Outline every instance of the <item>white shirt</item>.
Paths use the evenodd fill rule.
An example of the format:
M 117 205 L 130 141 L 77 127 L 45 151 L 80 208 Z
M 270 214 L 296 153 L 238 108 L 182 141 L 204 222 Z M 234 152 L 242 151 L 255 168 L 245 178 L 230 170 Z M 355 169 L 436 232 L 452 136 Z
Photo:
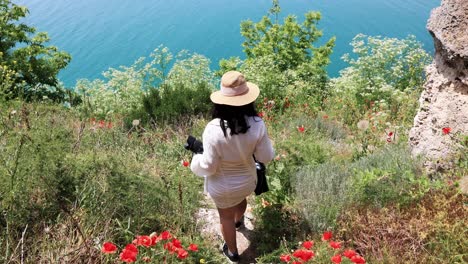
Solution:
M 275 153 L 268 135 L 266 127 L 262 119 L 258 117 L 248 117 L 247 122 L 250 127 L 246 133 L 231 136 L 229 128 L 227 128 L 227 137 L 225 137 L 220 125 L 220 119 L 215 119 L 209 122 L 204 131 L 202 141 L 203 141 L 204 153 L 194 155 L 191 164 L 191 169 L 196 175 L 205 177 L 205 189 L 210 195 L 214 199 L 221 196 L 226 197 L 238 193 L 252 192 L 255 188 L 257 178 L 256 173 L 255 162 L 252 155 L 254 155 L 258 162 L 267 163 L 271 161 L 274 157 Z

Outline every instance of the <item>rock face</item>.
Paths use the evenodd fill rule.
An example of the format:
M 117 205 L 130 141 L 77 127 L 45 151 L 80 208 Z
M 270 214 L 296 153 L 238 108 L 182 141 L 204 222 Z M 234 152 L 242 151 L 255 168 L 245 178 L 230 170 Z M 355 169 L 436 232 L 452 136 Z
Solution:
M 435 47 L 435 57 L 433 63 L 426 68 L 427 80 L 425 84 L 425 89 L 420 98 L 420 109 L 414 121 L 414 126 L 410 132 L 410 144 L 414 155 L 422 155 L 426 158 L 429 171 L 442 169 L 451 165 L 443 161 L 456 151 L 456 134 L 468 135 L 468 0 L 443 0 L 441 6 L 433 10 L 430 18 L 427 27 L 434 39 Z M 443 128 L 450 128 L 450 134 L 443 134 Z

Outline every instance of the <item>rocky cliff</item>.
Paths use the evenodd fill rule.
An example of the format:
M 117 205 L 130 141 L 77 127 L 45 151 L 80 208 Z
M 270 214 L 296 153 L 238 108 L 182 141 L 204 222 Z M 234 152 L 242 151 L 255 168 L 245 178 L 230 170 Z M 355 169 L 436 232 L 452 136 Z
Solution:
M 430 170 L 439 170 L 451 165 L 446 162 L 446 158 L 456 151 L 457 145 L 456 140 L 459 135 L 468 135 L 468 0 L 442 0 L 442 5 L 432 11 L 427 27 L 434 40 L 435 46 L 435 57 L 433 63 L 426 68 L 427 78 L 423 92 L 420 98 L 420 108 L 414 122 L 414 126 L 410 132 L 410 143 L 414 155 L 423 155 L 426 159 L 426 164 Z

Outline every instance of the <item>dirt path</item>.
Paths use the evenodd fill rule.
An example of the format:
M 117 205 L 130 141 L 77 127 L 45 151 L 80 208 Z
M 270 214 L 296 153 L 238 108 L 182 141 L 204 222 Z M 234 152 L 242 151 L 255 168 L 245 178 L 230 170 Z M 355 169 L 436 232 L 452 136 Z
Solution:
M 200 208 L 197 214 L 197 225 L 202 235 L 211 241 L 214 246 L 218 247 L 223 241 L 219 225 L 219 216 L 215 206 L 209 197 L 205 197 L 205 204 L 204 208 Z M 245 264 L 256 263 L 255 259 L 256 255 L 255 248 L 251 241 L 254 234 L 253 218 L 251 206 L 248 205 L 244 220 L 245 226 L 237 231 L 237 245 L 241 260 L 240 264 Z

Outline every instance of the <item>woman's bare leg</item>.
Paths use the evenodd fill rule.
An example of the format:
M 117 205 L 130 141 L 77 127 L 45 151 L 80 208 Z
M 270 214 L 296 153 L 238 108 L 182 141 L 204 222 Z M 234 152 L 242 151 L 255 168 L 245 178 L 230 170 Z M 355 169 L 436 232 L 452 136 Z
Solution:
M 245 198 L 241 203 L 235 206 L 236 207 L 235 218 L 235 223 L 239 222 L 240 221 L 242 217 L 245 213 L 247 206 L 247 202 Z
M 236 253 L 238 252 L 237 247 L 236 235 L 235 222 L 234 220 L 235 218 L 237 206 L 236 206 L 224 209 L 218 208 L 218 210 L 220 218 L 220 225 L 222 234 L 230 252 L 232 253 Z

